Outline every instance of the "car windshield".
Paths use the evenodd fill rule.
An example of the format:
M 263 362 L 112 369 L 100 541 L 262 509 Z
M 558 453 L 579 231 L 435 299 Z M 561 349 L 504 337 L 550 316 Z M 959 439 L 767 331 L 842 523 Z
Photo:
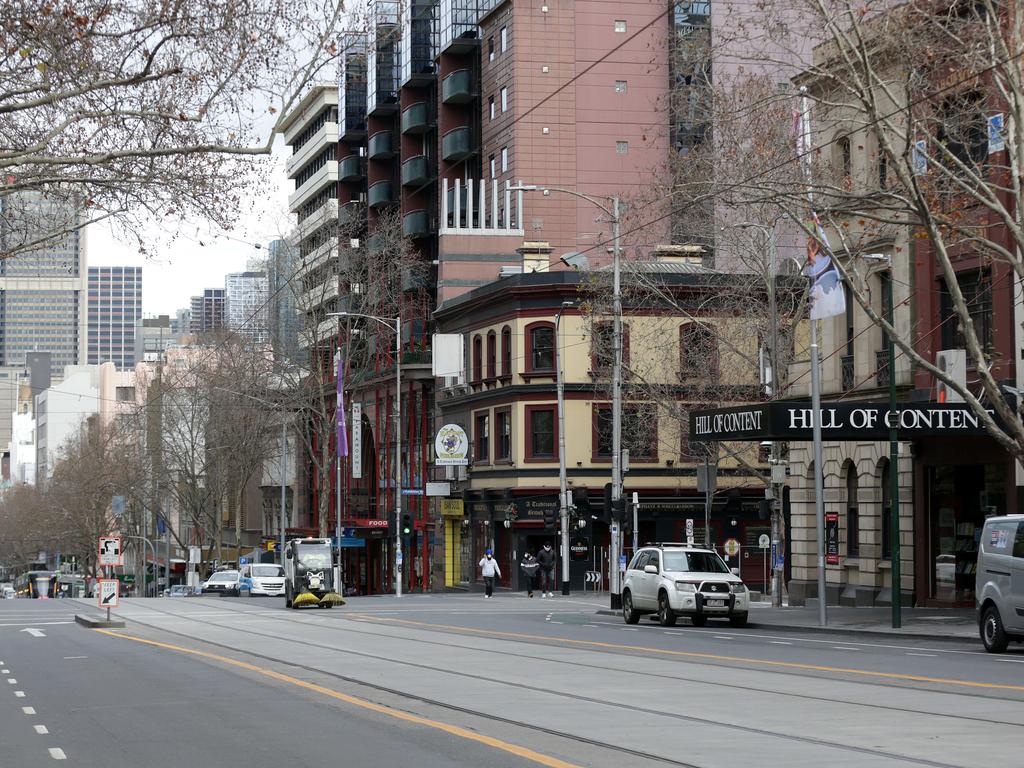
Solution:
M 262 565 L 252 567 L 252 576 L 261 578 L 270 577 L 283 577 L 283 570 L 281 566 L 273 565 Z
M 297 547 L 297 553 L 298 565 L 303 568 L 312 569 L 330 568 L 332 564 L 330 546 L 326 545 L 301 545 Z
M 664 571 L 687 572 L 731 573 L 729 569 L 716 553 L 708 552 L 666 552 L 664 554 Z
M 227 571 L 214 574 L 209 581 L 224 582 L 236 581 L 238 575 L 238 571 Z

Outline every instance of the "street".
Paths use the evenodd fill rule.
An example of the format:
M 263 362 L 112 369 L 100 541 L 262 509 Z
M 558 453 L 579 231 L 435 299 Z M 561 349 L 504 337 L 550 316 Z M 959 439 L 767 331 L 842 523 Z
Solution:
M 1024 734 L 1024 657 L 1018 645 L 1002 656 L 985 655 L 977 642 L 860 638 L 850 633 L 816 634 L 716 626 L 663 628 L 645 619 L 636 628 L 596 611 L 605 601 L 580 595 L 542 600 L 507 594 L 485 602 L 479 594 L 358 598 L 335 610 L 286 611 L 281 600 L 212 598 L 126 600 L 114 613 L 128 623 L 124 630 L 90 630 L 74 624 L 74 613 L 98 613 L 90 600 L 0 602 L 0 764 L 28 768 L 60 761 L 79 766 L 285 765 L 306 766 L 344 765 L 489 766 L 746 766 L 962 766 L 1019 764 L 1019 740 Z

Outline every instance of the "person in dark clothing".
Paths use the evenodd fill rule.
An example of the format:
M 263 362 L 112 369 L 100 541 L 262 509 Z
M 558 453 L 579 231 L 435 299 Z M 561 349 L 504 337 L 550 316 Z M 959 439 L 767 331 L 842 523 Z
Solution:
M 550 542 L 546 542 L 538 553 L 537 560 L 539 566 L 542 597 L 550 597 L 554 595 L 551 589 L 554 584 L 554 575 L 556 560 L 556 556 Z
M 524 574 L 529 598 L 533 597 L 535 578 L 540 567 L 536 559 L 530 552 L 526 552 L 523 557 L 520 567 Z

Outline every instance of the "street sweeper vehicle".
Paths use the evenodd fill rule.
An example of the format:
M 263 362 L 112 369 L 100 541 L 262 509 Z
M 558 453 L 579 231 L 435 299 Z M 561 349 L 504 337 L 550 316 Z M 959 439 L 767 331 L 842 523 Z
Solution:
M 284 555 L 285 585 L 286 606 L 295 609 L 308 606 L 331 608 L 335 605 L 344 605 L 345 602 L 338 592 L 335 584 L 331 540 L 324 538 L 302 538 L 290 540 L 286 543 Z

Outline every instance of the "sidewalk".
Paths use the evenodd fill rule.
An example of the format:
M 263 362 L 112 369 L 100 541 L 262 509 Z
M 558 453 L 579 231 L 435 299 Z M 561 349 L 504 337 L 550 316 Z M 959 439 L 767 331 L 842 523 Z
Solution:
M 976 615 L 974 609 L 916 608 L 903 607 L 901 614 L 901 628 L 893 629 L 891 625 L 891 609 L 887 607 L 859 607 L 827 606 L 827 629 L 820 628 L 816 600 L 813 604 L 803 607 L 791 607 L 773 608 L 766 604 L 759 604 L 751 609 L 749 626 L 761 629 L 816 632 L 831 631 L 922 638 L 937 640 L 979 640 Z

